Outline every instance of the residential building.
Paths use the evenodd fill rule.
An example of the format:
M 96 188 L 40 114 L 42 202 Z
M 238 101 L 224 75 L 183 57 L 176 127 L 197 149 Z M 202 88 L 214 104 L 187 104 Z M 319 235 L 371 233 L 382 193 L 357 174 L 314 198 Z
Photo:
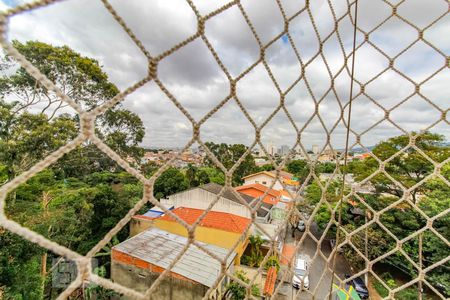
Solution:
M 353 176 L 353 174 L 349 173 L 345 175 L 345 183 L 346 185 L 354 188 L 356 192 L 366 194 L 374 193 L 375 192 L 375 188 L 370 182 L 362 184 L 360 184 L 356 182 Z M 329 180 L 342 182 L 343 179 L 342 174 L 324 173 L 323 173 L 319 175 L 319 179 L 322 181 L 329 181 Z
M 255 184 L 251 184 L 240 186 L 235 188 L 238 192 L 251 196 L 251 197 L 261 199 L 262 196 L 263 198 L 263 202 L 266 203 L 274 205 L 277 204 L 280 199 L 281 195 L 279 191 L 272 189 L 259 183 L 253 183 Z
M 111 255 L 111 277 L 112 281 L 140 292 L 144 293 L 169 266 L 183 250 L 188 241 L 186 237 L 167 232 L 153 227 L 113 247 Z M 202 299 L 210 288 L 214 286 L 222 271 L 220 262 L 195 246 L 191 244 L 184 254 L 180 256 L 170 271 L 152 294 L 152 299 Z M 202 242 L 197 243 L 222 260 L 226 260 L 226 269 L 233 274 L 233 261 L 236 255 L 233 251 L 227 259 L 225 259 L 231 250 Z M 210 295 L 209 299 L 220 299 L 226 285 L 226 277 L 224 277 L 217 287 Z
M 235 194 L 237 193 L 246 203 L 254 208 L 258 201 L 255 198 L 242 193 L 237 192 L 227 188 L 221 193 L 223 186 L 214 183 L 210 183 L 171 195 L 166 199 L 161 199 L 161 203 L 167 207 L 172 207 L 176 208 L 181 207 L 200 209 L 206 210 L 212 202 L 216 202 L 210 211 L 215 211 L 228 213 L 247 218 L 251 218 L 251 213 L 246 205 L 242 203 L 240 198 Z M 270 222 L 270 212 L 272 205 L 264 202 L 257 210 L 256 222 Z
M 293 179 L 293 174 L 284 171 L 280 171 L 277 179 L 276 175 L 276 171 L 263 171 L 257 173 L 251 174 L 242 178 L 244 181 L 244 185 L 255 184 L 261 184 L 267 187 L 271 187 L 276 190 L 280 190 L 284 189 L 284 188 L 281 182 L 290 188 L 295 189 L 299 186 L 299 182 Z
M 130 236 L 133 236 L 153 226 L 153 220 L 162 216 L 164 213 L 160 208 L 155 206 L 144 214 L 142 215 L 137 215 L 133 216 L 130 222 Z M 173 207 L 168 207 L 169 210 L 173 209 Z
M 270 142 L 267 148 L 267 153 L 272 156 L 273 156 L 277 153 L 277 149 L 275 145 L 274 146 L 272 142 Z
M 278 250 L 281 251 L 282 247 L 283 240 L 283 236 L 285 233 L 284 229 L 279 233 L 280 224 L 260 224 L 256 225 L 252 224 L 251 229 L 251 235 L 256 236 L 260 236 L 263 241 L 262 248 L 263 255 L 266 255 L 268 251 L 272 248 L 274 242 Z
M 282 145 L 278 150 L 278 152 L 281 156 L 285 156 L 289 154 L 290 150 L 290 147 L 286 145 Z
M 267 165 L 265 164 L 270 164 L 270 161 L 267 160 L 263 158 L 255 158 L 254 161 L 255 161 L 255 165 L 259 167 L 260 166 Z
M 195 239 L 205 243 L 218 246 L 227 249 L 232 249 L 236 252 L 235 263 L 240 264 L 240 259 L 248 243 L 249 228 L 251 219 L 238 216 L 228 213 L 209 211 L 197 225 L 195 231 Z M 188 232 L 185 227 L 176 221 L 172 216 L 166 215 L 154 220 L 154 227 L 181 236 L 188 237 Z M 194 224 L 200 217 L 204 214 L 205 210 L 181 207 L 178 207 L 172 211 L 178 218 L 190 225 Z M 246 236 L 241 240 L 242 235 Z
M 313 144 L 312 149 L 313 154 L 317 155 L 319 152 L 319 146 L 318 145 L 314 145 Z

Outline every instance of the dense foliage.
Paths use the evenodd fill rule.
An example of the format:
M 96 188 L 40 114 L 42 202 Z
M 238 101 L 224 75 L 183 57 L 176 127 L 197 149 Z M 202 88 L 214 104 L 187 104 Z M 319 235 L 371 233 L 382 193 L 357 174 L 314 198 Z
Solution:
M 225 297 L 229 297 L 229 299 L 235 300 L 240 300 L 248 298 L 247 295 L 247 289 L 235 280 L 233 280 L 227 285 L 226 289 L 225 294 L 223 298 L 228 300 L 228 298 Z M 239 270 L 234 273 L 234 277 L 235 276 L 240 280 L 245 283 L 250 283 L 250 279 L 248 278 L 246 273 L 243 271 Z M 260 290 L 256 284 L 251 285 L 251 294 L 256 297 L 260 296 L 261 294 Z
M 411 190 L 410 202 L 405 200 L 398 203 L 399 198 L 403 196 L 403 190 L 384 175 L 373 176 L 369 182 L 375 189 L 376 193 L 359 195 L 374 211 L 379 211 L 394 203 L 394 207 L 383 213 L 380 217 L 380 222 L 399 240 L 406 238 L 425 226 L 426 220 L 411 204 L 415 204 L 427 217 L 432 217 L 446 210 L 450 205 L 450 188 L 441 178 L 433 176 Z M 399 155 L 387 164 L 386 171 L 407 188 L 412 187 L 432 173 L 434 169 L 433 165 L 421 155 L 418 151 L 409 149 L 405 154 Z M 315 216 L 315 220 L 320 230 L 324 231 L 331 217 L 331 209 L 335 208 L 340 197 L 342 182 L 334 181 L 327 186 L 326 194 L 315 181 L 306 188 L 306 204 L 301 209 L 316 207 L 321 199 L 323 200 Z M 393 249 L 397 243 L 391 235 L 378 225 L 372 225 L 366 230 L 360 231 L 352 237 L 352 242 L 361 253 L 365 253 L 366 249 L 365 238 L 366 233 L 368 238 L 367 252 L 368 258 L 372 260 Z M 443 240 L 431 231 L 427 230 L 422 235 L 422 263 L 425 268 L 443 260 L 448 256 L 449 248 Z M 342 224 L 346 232 L 352 232 L 365 223 L 366 215 L 369 221 L 372 214 L 358 198 L 354 197 L 350 201 L 342 203 Z M 416 139 L 416 146 L 432 159 L 441 162 L 450 157 L 450 148 L 442 144 L 443 137 L 436 134 L 426 133 Z M 412 278 L 417 276 L 417 269 L 398 251 L 379 262 L 374 266 L 375 270 L 380 266 L 390 266 Z M 427 280 L 433 285 L 442 287 L 441 292 L 445 295 L 450 296 L 450 264 L 447 262 L 427 273 Z M 407 145 L 409 140 L 407 136 L 399 136 L 380 143 L 373 149 L 373 153 L 382 159 L 386 159 Z M 348 171 L 353 173 L 358 180 L 365 178 L 378 168 L 378 164 L 374 158 L 369 158 L 363 161 L 356 161 L 350 164 Z M 401 247 L 409 257 L 418 264 L 419 258 L 419 235 L 406 240 Z M 433 228 L 442 235 L 444 239 L 450 240 L 450 215 L 446 214 L 433 221 Z M 347 259 L 356 270 L 361 270 L 364 266 L 364 261 L 351 246 L 344 246 L 344 254 Z M 450 164 L 446 164 L 441 169 L 440 175 L 448 180 L 450 179 Z M 334 238 L 336 234 L 336 227 L 332 226 L 327 233 L 330 238 Z M 350 191 L 346 188 L 344 195 Z
M 220 162 L 227 170 L 230 170 L 248 150 L 247 146 L 240 144 L 235 144 L 229 145 L 224 143 L 218 144 L 211 142 L 207 142 L 206 145 L 209 149 Z M 234 172 L 232 180 L 234 185 L 238 185 L 242 183 L 242 178 L 252 173 L 257 170 L 255 163 L 254 158 L 250 152 L 237 167 Z M 217 168 L 216 164 L 207 156 L 206 163 L 208 166 L 213 168 Z

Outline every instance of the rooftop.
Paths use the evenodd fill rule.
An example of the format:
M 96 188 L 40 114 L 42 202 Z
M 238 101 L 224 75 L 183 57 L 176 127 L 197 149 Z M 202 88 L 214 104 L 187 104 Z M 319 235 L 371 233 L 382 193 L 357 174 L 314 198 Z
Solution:
M 165 269 L 168 267 L 188 242 L 187 238 L 154 228 L 152 228 L 141 233 L 121 243 L 113 248 L 114 251 L 118 251 Z M 195 246 L 191 244 L 187 250 L 170 271 L 183 276 L 208 287 L 212 287 L 221 272 L 221 266 L 219 262 Z M 201 242 L 197 242 L 221 259 L 225 258 L 229 250 L 219 247 Z M 227 261 L 227 266 L 232 262 L 236 254 L 232 253 Z
M 263 174 L 269 176 L 273 178 L 276 178 L 276 171 L 274 170 L 270 171 L 263 171 L 248 175 L 242 178 L 244 179 L 253 177 L 259 175 Z M 285 171 L 280 171 L 279 173 L 279 177 L 290 180 L 293 178 L 293 174 Z
M 223 186 L 215 183 L 210 183 L 197 187 L 214 194 L 219 195 L 220 191 L 222 190 Z M 257 217 L 266 217 L 273 205 L 263 202 L 257 211 Z M 222 195 L 225 198 L 237 203 L 242 204 L 241 200 L 239 199 L 231 189 L 226 188 Z M 248 195 L 236 191 L 252 208 L 256 205 L 257 199 Z
M 209 211 L 205 216 L 200 222 L 199 225 L 205 227 L 213 228 L 225 231 L 239 233 L 243 233 L 248 226 L 251 221 L 250 219 L 238 216 L 233 214 L 221 212 Z M 194 224 L 197 220 L 204 212 L 204 210 L 191 208 L 179 207 L 171 211 L 181 219 L 190 225 Z M 175 221 L 175 219 L 169 215 L 165 215 L 158 219 L 162 220 Z
M 245 190 L 246 189 L 253 188 L 261 191 L 264 193 L 268 192 L 266 193 L 269 195 L 271 195 L 275 197 L 279 197 L 281 195 L 280 191 L 275 190 L 258 183 L 253 183 L 255 184 L 250 184 L 237 187 L 236 188 L 237 191 Z

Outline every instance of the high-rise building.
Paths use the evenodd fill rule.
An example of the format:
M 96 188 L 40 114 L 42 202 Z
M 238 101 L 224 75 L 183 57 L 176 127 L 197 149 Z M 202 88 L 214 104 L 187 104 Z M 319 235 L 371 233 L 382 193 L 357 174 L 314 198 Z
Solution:
M 318 145 L 314 145 L 313 144 L 312 149 L 313 154 L 317 155 L 319 152 L 319 146 Z
M 276 154 L 277 153 L 277 149 L 276 146 L 273 145 L 272 141 L 270 141 L 268 146 L 267 149 L 268 154 L 272 156 Z
M 279 154 L 282 156 L 288 155 L 290 151 L 290 147 L 286 145 L 282 145 L 280 149 L 279 150 Z

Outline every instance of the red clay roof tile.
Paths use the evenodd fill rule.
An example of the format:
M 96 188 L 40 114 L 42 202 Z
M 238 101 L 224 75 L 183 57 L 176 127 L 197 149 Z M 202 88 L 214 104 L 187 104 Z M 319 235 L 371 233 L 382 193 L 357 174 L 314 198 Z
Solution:
M 250 219 L 234 215 L 229 213 L 210 211 L 206 215 L 199 224 L 199 226 L 213 228 L 231 232 L 239 233 L 243 233 L 249 224 L 251 220 Z M 197 220 L 204 212 L 204 210 L 191 208 L 179 207 L 171 211 L 181 219 L 190 225 L 194 224 Z M 172 221 L 176 222 L 174 218 L 168 215 L 165 215 L 159 218 L 161 220 Z

